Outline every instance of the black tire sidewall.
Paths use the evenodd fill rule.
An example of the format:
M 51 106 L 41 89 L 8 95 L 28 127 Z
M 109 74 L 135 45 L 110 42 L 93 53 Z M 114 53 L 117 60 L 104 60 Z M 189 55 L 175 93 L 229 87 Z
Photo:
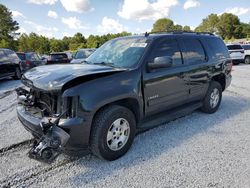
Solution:
M 212 81 L 209 86 L 208 91 L 204 100 L 203 103 L 202 111 L 203 111 L 207 113 L 213 113 L 217 111 L 220 105 L 222 97 L 222 88 L 219 82 L 213 81 Z M 219 91 L 219 100 L 216 106 L 217 107 L 212 108 L 210 103 L 211 93 L 213 92 L 214 88 L 217 88 Z
M 245 58 L 245 64 L 250 64 L 250 57 L 249 56 Z M 248 59 L 248 63 L 247 61 Z
M 107 160 L 114 160 L 122 156 L 128 151 L 132 144 L 135 136 L 136 128 L 136 123 L 134 115 L 130 110 L 124 107 L 122 107 L 114 106 L 114 109 L 105 118 L 102 125 L 99 125 L 98 143 L 97 144 L 99 152 L 102 158 L 106 159 Z M 108 147 L 107 142 L 107 134 L 110 127 L 113 122 L 119 118 L 123 118 L 127 120 L 129 124 L 130 130 L 130 134 L 126 144 L 119 150 L 115 151 L 112 150 Z

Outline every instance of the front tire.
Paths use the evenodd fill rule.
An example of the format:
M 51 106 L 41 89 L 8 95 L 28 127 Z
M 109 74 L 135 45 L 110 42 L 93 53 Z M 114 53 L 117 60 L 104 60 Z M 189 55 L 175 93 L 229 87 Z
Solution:
M 136 123 L 134 114 L 130 110 L 125 107 L 116 105 L 105 107 L 105 108 L 98 112 L 94 119 L 92 126 L 91 136 L 90 141 L 90 145 L 92 153 L 98 157 L 110 161 L 115 160 L 122 156 L 128 151 L 132 144 L 135 136 L 136 130 Z
M 245 57 L 245 64 L 250 64 L 250 56 L 246 56 L 248 57 Z
M 211 114 L 217 111 L 220 105 L 222 96 L 222 88 L 220 83 L 215 81 L 212 81 L 210 84 L 209 88 L 203 102 L 203 105 L 201 109 L 203 112 Z

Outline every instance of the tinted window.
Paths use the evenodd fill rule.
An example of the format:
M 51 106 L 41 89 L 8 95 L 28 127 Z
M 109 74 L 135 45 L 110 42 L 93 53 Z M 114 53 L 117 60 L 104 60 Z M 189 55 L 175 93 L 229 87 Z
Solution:
M 160 41 L 159 42 L 154 48 L 150 56 L 149 61 L 149 62 L 153 62 L 154 58 L 157 57 L 168 56 L 172 57 L 173 61 L 173 65 L 180 65 L 182 64 L 182 60 L 180 51 L 176 40 L 174 39 L 164 39 Z
M 243 48 L 239 45 L 229 45 L 227 46 L 228 50 L 240 50 L 238 49 L 242 50 Z
M 81 50 L 77 51 L 77 53 L 75 55 L 75 59 L 87 58 L 89 56 L 93 53 L 93 50 Z
M 68 58 L 67 55 L 68 54 L 51 54 L 50 56 L 51 60 L 60 59 L 64 59 Z
M 25 54 L 23 53 L 17 53 L 18 57 L 22 60 L 25 60 Z
M 217 38 L 210 38 L 207 40 L 206 41 L 209 47 L 213 53 L 213 59 L 214 57 L 219 58 L 221 58 L 226 57 L 224 58 L 229 58 L 229 55 L 228 50 L 225 45 L 223 41 L 221 39 Z
M 244 49 L 245 50 L 250 50 L 250 45 L 242 45 L 242 46 Z
M 184 46 L 183 52 L 184 61 L 188 62 L 190 64 L 195 64 L 204 62 L 206 58 L 205 53 L 200 41 L 196 39 L 191 38 L 187 38 L 185 39 L 181 39 L 182 43 Z
M 28 53 L 26 54 L 27 60 L 34 61 L 38 61 L 39 59 L 38 55 L 35 53 Z
M 14 52 L 10 50 L 6 50 L 5 52 L 7 55 L 9 59 L 14 60 L 18 60 L 18 58 L 15 52 Z
M 4 50 L 0 50 L 0 62 L 6 61 L 7 59 L 6 54 L 5 56 Z

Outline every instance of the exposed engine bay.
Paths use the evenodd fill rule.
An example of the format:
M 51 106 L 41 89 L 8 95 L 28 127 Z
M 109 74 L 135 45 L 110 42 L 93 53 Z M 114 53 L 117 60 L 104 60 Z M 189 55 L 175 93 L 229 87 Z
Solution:
M 59 97 L 55 95 L 48 96 L 51 94 L 46 94 L 33 90 L 29 88 L 18 88 L 16 90 L 18 97 L 18 104 L 24 106 L 27 111 L 41 119 L 40 123 L 41 133 L 40 135 L 36 135 L 33 145 L 28 154 L 30 158 L 49 163 L 53 161 L 59 154 L 63 152 L 65 146 L 70 137 L 70 135 L 64 130 L 58 126 L 59 122 L 62 117 L 72 117 L 75 112 L 69 107 L 72 107 L 72 103 L 65 104 L 65 102 L 61 103 L 62 100 L 59 100 Z M 67 102 L 69 102 L 69 98 Z

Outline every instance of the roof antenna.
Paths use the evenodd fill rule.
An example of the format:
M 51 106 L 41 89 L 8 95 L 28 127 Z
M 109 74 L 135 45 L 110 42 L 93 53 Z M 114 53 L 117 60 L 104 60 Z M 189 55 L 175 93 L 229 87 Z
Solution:
M 145 32 L 145 37 L 148 37 L 149 35 L 149 33 L 147 32 Z

